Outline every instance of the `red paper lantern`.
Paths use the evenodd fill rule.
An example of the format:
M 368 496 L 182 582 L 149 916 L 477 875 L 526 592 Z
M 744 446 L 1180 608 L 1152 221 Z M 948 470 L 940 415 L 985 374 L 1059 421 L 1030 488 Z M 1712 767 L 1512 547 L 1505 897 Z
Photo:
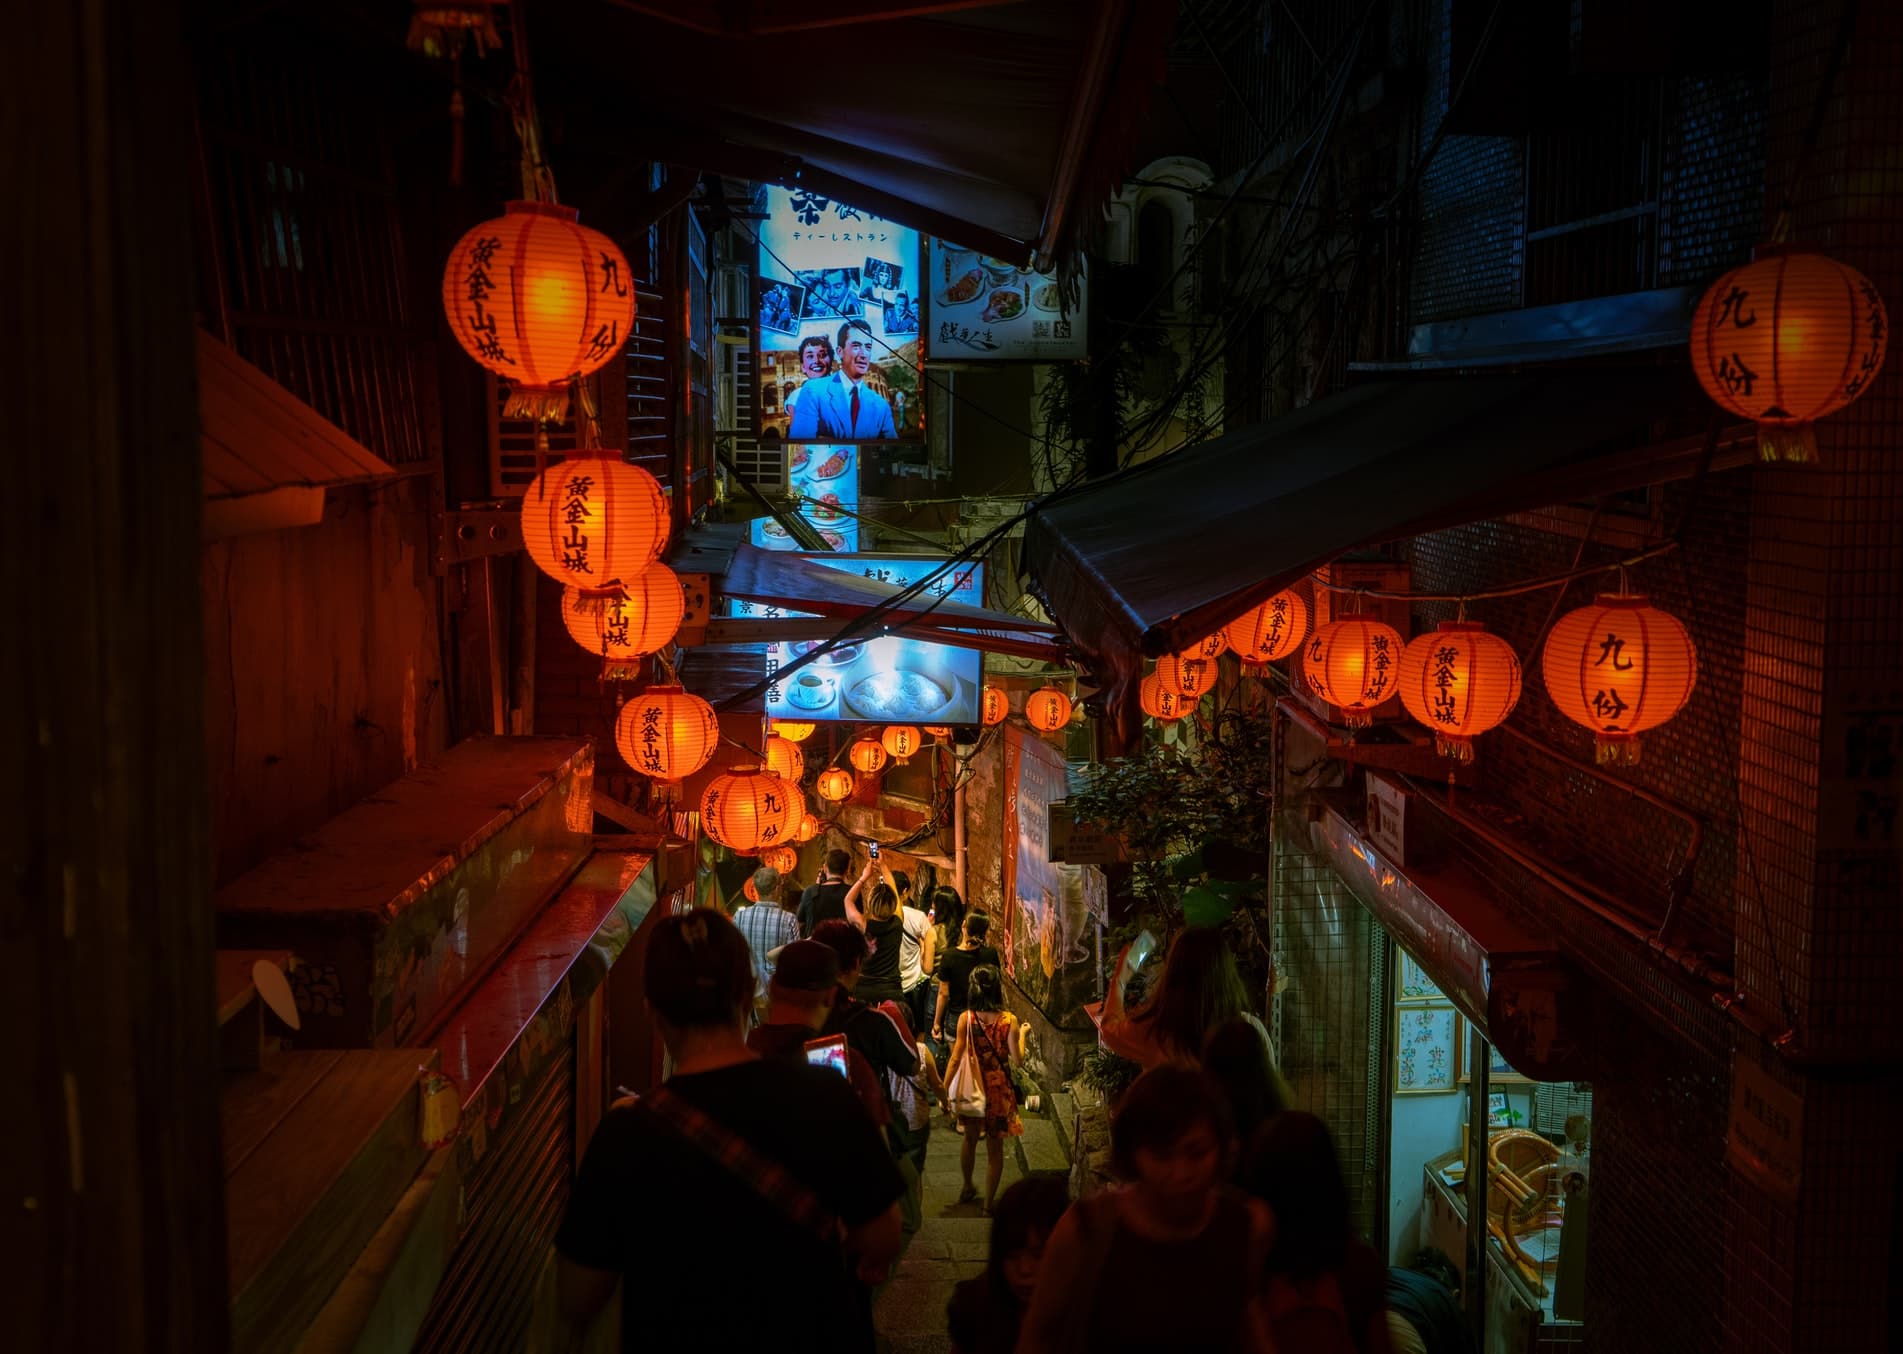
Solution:
M 821 823 L 815 815 L 809 812 L 804 812 L 793 834 L 793 840 L 797 843 L 806 843 L 817 837 L 821 830 Z
M 1720 406 L 1757 423 L 1762 458 L 1808 461 L 1816 454 L 1813 421 L 1839 410 L 1862 395 L 1882 367 L 1887 347 L 1887 320 L 1881 295 L 1859 271 L 1806 247 L 1761 247 L 1751 263 L 1721 276 L 1701 298 L 1692 321 L 1693 368 L 1706 391 Z
M 656 686 L 635 695 L 622 706 L 615 723 L 615 746 L 630 767 L 657 782 L 657 796 L 664 802 L 672 802 L 680 781 L 708 764 L 719 741 L 718 717 L 709 703 L 677 686 Z
M 1024 715 L 1030 726 L 1042 732 L 1056 732 L 1069 723 L 1074 709 L 1071 697 L 1059 688 L 1045 687 L 1031 693 L 1025 700 Z
M 811 722 L 772 720 L 769 724 L 769 733 L 792 743 L 803 743 L 815 732 L 816 724 Z
M 1340 711 L 1345 725 L 1353 729 L 1371 724 L 1372 710 L 1395 693 L 1398 663 L 1405 645 L 1399 632 L 1379 621 L 1364 616 L 1351 616 L 1320 627 L 1309 642 L 1304 654 L 1303 676 L 1310 690 Z
M 877 774 L 887 762 L 887 751 L 879 742 L 869 738 L 862 738 L 851 744 L 848 750 L 848 759 L 856 771 L 865 775 Z
M 457 341 L 473 358 L 512 386 L 508 416 L 559 417 L 566 411 L 568 382 L 598 370 L 624 347 L 636 313 L 635 289 L 626 255 L 606 235 L 579 225 L 576 209 L 549 203 L 520 201 L 507 204 L 504 217 L 484 222 L 466 233 L 450 252 L 443 279 L 444 310 Z
M 822 772 L 816 780 L 816 792 L 824 799 L 830 802 L 842 802 L 854 793 L 855 783 L 853 775 L 842 768 L 835 767 Z
M 1215 660 L 1201 657 L 1193 653 L 1162 655 L 1156 661 L 1154 672 L 1159 685 L 1193 701 L 1208 693 L 1216 684 L 1218 672 Z
M 1152 673 L 1140 681 L 1138 690 L 1140 707 L 1146 715 L 1165 723 L 1173 722 L 1187 713 L 1195 705 L 1195 698 L 1184 696 L 1172 689 L 1163 687 L 1159 682 L 1156 675 Z
M 1285 589 L 1227 626 L 1224 632 L 1230 647 L 1243 661 L 1258 664 L 1280 660 L 1297 651 L 1306 635 L 1308 627 L 1308 606 L 1296 592 Z
M 903 725 L 894 725 L 885 727 L 881 735 L 880 742 L 883 750 L 900 764 L 909 763 L 909 758 L 922 745 L 922 737 L 919 728 Z
M 773 868 L 784 876 L 790 876 L 797 870 L 799 863 L 799 854 L 793 846 L 777 846 L 768 848 L 760 853 L 760 859 L 763 866 Z
M 1009 698 L 1002 689 L 991 686 L 984 686 L 982 695 L 981 718 L 983 726 L 990 727 L 1002 723 L 1009 714 Z
M 702 832 L 714 841 L 740 854 L 751 854 L 789 838 L 804 808 L 797 790 L 760 766 L 738 767 L 714 776 L 703 793 L 699 807 Z
M 609 455 L 577 457 L 547 467 L 526 490 L 521 505 L 521 529 L 525 548 L 538 567 L 561 584 L 598 591 L 638 579 L 658 557 L 667 540 L 670 526 L 667 501 L 652 474 Z
M 951 737 L 952 731 L 949 726 L 925 726 L 923 733 L 941 739 L 947 739 Z
M 1568 613 L 1553 626 L 1542 653 L 1542 673 L 1550 696 L 1562 715 L 1594 732 L 1596 757 L 1601 764 L 1635 765 L 1640 759 L 1639 733 L 1667 722 L 1683 708 L 1695 687 L 1697 671 L 1696 649 L 1685 627 L 1675 617 L 1651 607 L 1643 595 L 1600 595 L 1594 604 Z
M 599 591 L 564 588 L 562 610 L 565 628 L 581 647 L 612 664 L 633 663 L 666 647 L 677 633 L 685 610 L 684 592 L 677 576 L 667 566 L 656 563 L 644 570 L 632 584 Z
M 1473 761 L 1473 738 L 1503 722 L 1516 704 L 1521 692 L 1521 665 L 1511 646 L 1476 622 L 1443 622 L 1436 631 L 1418 636 L 1403 649 L 1399 670 L 1399 694 L 1410 715 L 1435 734 L 1437 751 L 1457 761 Z
M 765 740 L 763 751 L 767 770 L 796 786 L 804 778 L 804 753 L 794 744 L 780 736 L 772 736 Z
M 1230 644 L 1224 631 L 1218 630 L 1183 652 L 1187 655 L 1213 660 L 1217 659 L 1229 650 Z

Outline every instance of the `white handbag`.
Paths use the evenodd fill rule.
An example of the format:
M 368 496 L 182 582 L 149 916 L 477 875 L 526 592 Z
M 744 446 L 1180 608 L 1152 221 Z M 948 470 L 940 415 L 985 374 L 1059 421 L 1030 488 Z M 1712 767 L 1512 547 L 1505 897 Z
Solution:
M 963 1118 L 983 1118 L 987 1111 L 987 1101 L 982 1077 L 972 1040 L 974 1031 L 968 1027 L 964 1057 L 953 1071 L 947 1085 L 947 1095 L 953 1115 Z

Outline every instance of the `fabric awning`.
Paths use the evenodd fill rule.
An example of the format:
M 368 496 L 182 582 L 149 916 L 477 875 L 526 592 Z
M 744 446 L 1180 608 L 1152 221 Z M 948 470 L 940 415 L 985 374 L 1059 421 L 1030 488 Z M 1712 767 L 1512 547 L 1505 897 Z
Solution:
M 204 538 L 214 540 L 247 532 L 313 524 L 321 520 L 326 488 L 393 477 L 399 472 L 219 340 L 201 330 L 196 335 L 204 493 Z
M 1040 0 L 1036 3 L 847 4 L 805 9 L 750 6 L 622 2 L 560 8 L 537 47 L 554 57 L 558 82 L 614 109 L 614 130 L 632 152 L 706 171 L 759 181 L 800 184 L 913 227 L 1015 261 L 1068 255 L 1121 181 L 1150 89 L 1164 78 L 1175 0 Z
M 1138 656 L 1182 649 L 1346 550 L 1494 516 L 1652 482 L 1687 472 L 1626 454 L 1599 456 L 1606 448 L 1644 440 L 1650 425 L 1675 415 L 1703 419 L 1697 386 L 1683 368 L 1577 368 L 1528 374 L 1380 380 L 1361 385 L 1262 425 L 1241 430 L 1091 485 L 1038 509 L 1026 529 L 1025 562 L 1050 613 L 1080 649 L 1123 667 Z

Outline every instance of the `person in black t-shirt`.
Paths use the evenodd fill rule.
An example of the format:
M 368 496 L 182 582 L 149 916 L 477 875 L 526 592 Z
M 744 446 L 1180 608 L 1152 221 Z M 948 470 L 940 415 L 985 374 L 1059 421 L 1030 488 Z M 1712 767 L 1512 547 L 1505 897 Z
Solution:
M 846 920 L 823 922 L 812 939 L 831 948 L 839 958 L 840 985 L 831 1016 L 822 1029 L 825 1034 L 845 1033 L 850 1047 L 862 1053 L 889 1087 L 891 1076 L 912 1077 L 919 1065 L 915 1043 L 892 1017 L 854 997 L 869 950 L 865 935 Z
M 818 925 L 827 920 L 846 920 L 845 896 L 850 888 L 846 876 L 851 864 L 851 855 L 843 849 L 834 849 L 827 853 L 821 877 L 802 893 L 797 913 L 801 936 L 812 939 Z
M 986 942 L 990 921 L 986 914 L 974 911 L 966 915 L 961 943 L 944 954 L 939 961 L 939 990 L 932 1038 L 936 1044 L 944 1044 L 946 1028 L 956 1031 L 958 1016 L 967 1008 L 970 976 L 973 970 L 982 967 L 1002 967 L 998 951 Z
M 827 1068 L 758 1058 L 746 1045 L 754 982 L 746 942 L 728 919 L 707 909 L 659 921 L 644 959 L 646 997 L 675 1065 L 664 1091 L 618 1105 L 603 1118 L 583 1159 L 558 1237 L 560 1309 L 573 1342 L 623 1284 L 622 1349 L 737 1349 L 769 1344 L 777 1351 L 872 1351 L 874 1343 L 867 1283 L 882 1280 L 900 1247 L 902 1181 L 875 1128 L 846 1081 Z M 764 1260 L 745 1275 L 745 1301 L 735 1301 L 734 1275 L 706 1258 L 731 1251 L 737 1238 Z M 681 1115 L 696 1116 L 704 1131 L 694 1135 L 677 1126 Z M 788 1196 L 802 1197 L 804 1209 L 791 1208 Z
M 838 960 L 832 949 L 816 941 L 795 939 L 779 952 L 779 962 L 770 984 L 770 999 L 764 1021 L 748 1035 L 748 1046 L 762 1058 L 805 1063 L 807 1042 L 819 1036 L 831 1014 L 838 990 Z M 848 1081 L 875 1123 L 883 1129 L 891 1122 L 891 1110 L 881 1079 L 862 1054 L 848 1045 Z

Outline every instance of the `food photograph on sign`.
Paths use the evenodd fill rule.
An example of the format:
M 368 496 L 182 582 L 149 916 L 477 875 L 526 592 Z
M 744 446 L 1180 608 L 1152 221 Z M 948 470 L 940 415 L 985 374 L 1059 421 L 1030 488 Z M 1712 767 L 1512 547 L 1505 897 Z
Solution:
M 812 524 L 831 551 L 857 551 L 860 541 L 858 447 L 851 445 L 797 443 L 786 447 L 788 487 L 799 500 L 799 515 Z M 753 520 L 750 543 L 762 549 L 794 552 L 804 548 L 776 519 L 765 517 Z
M 960 361 L 1003 360 L 1071 360 L 1086 357 L 1087 284 L 1081 279 L 1068 306 L 1056 277 L 946 242 L 933 240 L 927 254 L 926 277 L 932 317 L 932 351 L 935 358 Z
M 835 647 L 781 681 L 777 672 L 819 646 L 819 641 L 768 644 L 767 674 L 774 679 L 767 693 L 767 714 L 772 718 L 807 721 L 875 721 L 956 725 L 979 723 L 982 680 L 982 652 L 890 634 Z M 917 583 L 945 563 L 940 558 L 908 556 L 808 554 L 813 563 L 899 586 Z M 934 581 L 924 596 L 941 597 L 975 606 L 983 602 L 983 565 L 964 562 Z M 735 603 L 740 615 L 760 617 L 802 615 L 754 603 Z
M 921 439 L 925 425 L 920 375 L 920 240 L 917 232 L 809 190 L 769 186 L 761 190 L 755 286 L 761 436 L 773 434 L 788 442 L 849 443 Z

